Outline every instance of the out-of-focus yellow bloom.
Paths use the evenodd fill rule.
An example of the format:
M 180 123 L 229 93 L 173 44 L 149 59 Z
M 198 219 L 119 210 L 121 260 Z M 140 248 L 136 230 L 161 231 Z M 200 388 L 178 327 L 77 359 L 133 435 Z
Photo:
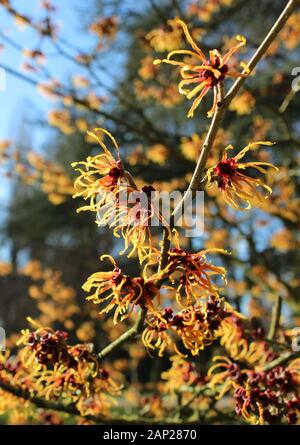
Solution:
M 263 117 L 258 115 L 254 117 L 252 128 L 252 132 L 258 140 L 263 140 L 267 135 L 269 131 L 272 126 L 272 121 L 268 119 L 264 119 Z
M 12 270 L 12 264 L 4 262 L 0 262 L 0 276 L 3 276 L 11 274 Z
M 147 100 L 153 99 L 161 105 L 167 108 L 171 108 L 182 101 L 182 95 L 178 92 L 178 88 L 172 82 L 165 86 L 151 85 L 145 85 L 145 82 L 141 81 L 138 78 L 134 83 L 135 90 L 136 94 L 140 99 Z
M 215 228 L 211 234 L 205 242 L 205 246 L 209 251 L 209 249 L 213 249 L 216 244 L 220 248 L 224 249 L 227 247 L 225 246 L 229 244 L 229 234 L 227 230 L 225 229 L 219 229 Z
M 285 26 L 281 31 L 278 37 L 278 40 L 286 46 L 288 50 L 293 50 L 296 48 L 300 41 L 300 32 L 299 28 L 300 12 L 296 12 L 290 16 Z
M 184 156 L 189 160 L 193 161 L 197 161 L 201 151 L 202 146 L 204 142 L 206 134 L 200 136 L 196 133 L 191 136 L 191 138 L 183 137 L 180 144 L 181 150 Z M 226 131 L 221 128 L 215 138 L 214 145 L 214 150 L 211 151 L 207 162 L 208 167 L 215 164 L 219 158 L 219 156 L 223 149 L 224 145 L 224 141 L 226 141 L 225 144 L 230 141 L 230 134 Z
M 21 271 L 25 276 L 29 276 L 30 277 L 34 280 L 38 280 L 42 278 L 43 277 L 43 273 L 42 266 L 40 262 L 36 260 L 32 260 L 28 262 Z
M 76 122 L 76 125 L 80 132 L 85 133 L 88 129 L 88 122 L 84 119 L 76 119 L 75 124 Z
M 39 50 L 38 49 L 34 50 L 26 49 L 28 48 L 23 48 L 22 53 L 22 54 L 24 57 L 33 59 L 36 63 L 40 64 L 44 62 L 45 60 L 45 54 Z
M 145 56 L 141 61 L 141 67 L 140 67 L 138 72 L 140 76 L 143 80 L 150 80 L 154 78 L 157 71 L 157 69 L 153 63 L 154 59 L 150 56 Z
M 88 108 L 94 110 L 98 110 L 106 100 L 107 99 L 103 97 L 98 95 L 94 92 L 90 91 L 84 99 L 86 103 Z
M 144 150 L 142 145 L 137 145 L 130 153 L 127 158 L 128 163 L 132 166 L 134 166 L 139 165 L 139 166 L 143 165 L 147 165 L 149 162 L 146 156 L 145 150 Z
M 175 355 L 171 357 L 170 356 L 171 368 L 161 374 L 161 378 L 165 381 L 164 389 L 166 393 L 175 393 L 185 384 L 189 386 L 197 382 L 199 375 L 196 371 L 194 364 L 186 360 L 180 355 Z
M 192 105 L 188 113 L 188 117 L 193 117 L 194 111 L 199 105 L 204 97 L 210 90 L 214 90 L 214 99 L 212 109 L 208 112 L 208 116 L 212 116 L 216 107 L 218 94 L 215 87 L 223 81 L 225 77 L 245 77 L 247 74 L 231 70 L 228 65 L 229 58 L 240 48 L 246 44 L 246 39 L 239 35 L 235 37 L 239 42 L 236 46 L 232 47 L 223 57 L 216 49 L 210 51 L 208 60 L 190 35 L 187 25 L 179 19 L 178 23 L 182 28 L 187 39 L 193 50 L 175 50 L 170 52 L 166 59 L 153 61 L 156 64 L 165 63 L 181 67 L 181 76 L 183 80 L 179 84 L 179 92 L 187 96 L 188 100 L 197 96 Z M 200 62 L 200 64 L 194 64 L 192 60 L 188 62 L 173 60 L 173 56 L 177 55 L 190 56 Z M 187 84 L 195 87 L 190 91 L 186 89 Z
M 118 17 L 114 16 L 109 16 L 111 17 L 102 17 L 90 25 L 90 30 L 97 35 L 99 39 L 101 39 L 105 38 L 109 40 L 113 40 L 117 34 L 119 25 L 119 21 Z
M 243 115 L 250 114 L 253 109 L 255 105 L 255 99 L 253 95 L 247 91 L 244 91 L 244 92 L 234 98 L 230 104 L 229 109 L 232 111 L 236 111 L 238 115 Z
M 48 195 L 48 199 L 54 204 L 58 205 L 66 201 L 68 197 L 74 193 L 74 188 L 71 179 L 68 177 L 59 164 L 46 160 L 41 156 L 29 150 L 27 157 L 27 159 L 30 165 L 35 171 L 31 173 L 33 180 L 41 182 L 41 189 Z M 22 172 L 19 172 L 23 180 Z
M 28 292 L 30 297 L 37 300 L 37 306 L 40 312 L 38 320 L 39 324 L 50 324 L 57 321 L 63 323 L 71 319 L 71 318 L 80 311 L 75 301 L 76 294 L 73 288 L 65 285 L 61 278 L 61 272 L 53 270 L 49 268 L 44 269 L 39 261 L 34 260 L 28 262 L 23 268 L 18 271 L 18 274 L 30 277 L 33 283 L 29 287 Z
M 82 342 L 91 342 L 95 336 L 96 335 L 96 331 L 95 330 L 92 322 L 85 322 L 81 324 L 76 331 L 76 335 L 78 339 Z
M 233 0 L 207 0 L 204 2 L 194 2 L 189 5 L 188 9 L 188 13 L 191 15 L 197 15 L 198 19 L 205 22 L 209 22 L 214 14 L 220 10 L 220 8 L 224 6 L 227 7 L 231 5 Z
M 70 112 L 67 110 L 51 110 L 48 114 L 48 120 L 49 124 L 60 129 L 63 133 L 67 135 L 72 134 L 75 130 L 74 126 L 72 125 L 71 116 Z
M 247 210 L 251 208 L 253 202 L 258 203 L 262 202 L 272 193 L 272 189 L 267 185 L 263 183 L 260 179 L 248 176 L 244 173 L 245 169 L 252 168 L 263 174 L 267 174 L 265 167 L 269 167 L 278 170 L 274 165 L 264 162 L 239 162 L 250 149 L 254 149 L 261 145 L 273 145 L 273 142 L 258 141 L 249 144 L 235 156 L 230 158 L 228 156 L 228 151 L 234 148 L 231 145 L 225 148 L 221 161 L 214 167 L 210 168 L 207 172 L 208 186 L 212 184 L 216 184 L 223 195 L 226 203 L 232 207 L 239 210 Z
M 90 83 L 88 79 L 85 77 L 81 75 L 75 75 L 74 77 L 73 75 L 72 81 L 73 85 L 78 88 L 85 88 L 89 87 Z
M 0 160 L 3 156 L 4 158 L 7 154 L 7 151 L 11 145 L 11 141 L 7 139 L 2 139 L 4 140 L 0 140 Z
M 61 84 L 55 79 L 48 82 L 43 83 L 39 83 L 37 86 L 37 90 L 43 95 L 50 99 L 55 100 L 61 98 L 61 97 L 57 92 L 57 91 L 61 86 Z
M 198 134 L 194 133 L 191 138 L 185 138 L 187 137 L 182 138 L 182 140 L 180 146 L 182 151 L 184 155 L 188 160 L 195 161 L 198 157 L 201 150 L 201 148 L 203 141 L 201 137 Z
M 276 38 L 273 42 L 268 50 L 268 54 L 273 55 L 275 54 L 280 46 L 283 45 L 290 51 L 295 50 L 299 44 L 300 40 L 300 32 L 299 27 L 300 13 L 296 12 L 290 16 L 285 25 Z
M 161 165 L 165 164 L 169 155 L 169 151 L 167 147 L 161 144 L 155 144 L 147 149 L 146 154 L 148 159 L 154 163 Z
M 168 28 L 161 26 L 160 28 L 154 29 L 146 35 L 146 39 L 149 40 L 151 47 L 155 49 L 158 52 L 171 51 L 181 46 L 182 38 L 182 31 L 178 25 L 178 21 L 176 19 L 172 19 L 167 21 Z
M 272 237 L 271 242 L 271 246 L 279 250 L 285 251 L 289 250 L 297 245 L 294 241 L 293 243 L 293 239 L 292 232 L 285 228 L 284 229 L 277 231 Z

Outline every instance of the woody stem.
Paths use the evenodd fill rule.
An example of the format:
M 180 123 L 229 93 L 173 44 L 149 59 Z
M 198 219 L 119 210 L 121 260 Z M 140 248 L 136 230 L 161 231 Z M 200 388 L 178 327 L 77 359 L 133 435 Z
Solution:
M 144 307 L 142 308 L 141 308 L 137 319 L 134 325 L 128 330 L 114 341 L 107 346 L 101 351 L 98 354 L 99 359 L 102 360 L 109 354 L 114 350 L 119 347 L 128 340 L 135 337 L 141 333 L 143 329 L 144 322 L 147 311 L 148 310 Z
M 282 303 L 282 297 L 279 295 L 277 298 L 272 310 L 272 315 L 271 322 L 268 334 L 268 340 L 273 340 L 275 337 L 278 328 L 280 323 L 280 319 Z

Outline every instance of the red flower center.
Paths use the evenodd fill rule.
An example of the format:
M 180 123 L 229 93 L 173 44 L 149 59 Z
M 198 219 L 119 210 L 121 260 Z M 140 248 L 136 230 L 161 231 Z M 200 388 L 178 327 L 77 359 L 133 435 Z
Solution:
M 233 177 L 236 173 L 237 167 L 236 162 L 234 158 L 230 158 L 225 161 L 220 161 L 217 165 L 215 169 L 216 174 L 220 177 L 224 179 L 229 179 Z
M 229 69 L 227 65 L 225 63 L 224 65 L 220 67 L 221 62 L 218 56 L 211 56 L 210 60 L 206 64 L 219 71 L 220 75 L 218 79 L 212 71 L 203 69 L 204 70 L 199 71 L 199 82 L 202 82 L 209 79 L 210 87 L 213 87 L 217 85 L 220 81 L 224 80 L 225 77 Z
M 119 161 L 117 161 L 116 166 L 112 168 L 111 169 L 108 174 L 109 176 L 115 180 L 118 180 L 124 173 L 124 169 L 121 162 Z

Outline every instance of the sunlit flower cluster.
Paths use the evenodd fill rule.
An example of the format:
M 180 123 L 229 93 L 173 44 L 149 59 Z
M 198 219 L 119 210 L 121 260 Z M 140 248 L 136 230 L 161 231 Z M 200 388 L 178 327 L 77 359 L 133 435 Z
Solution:
M 279 366 L 267 371 L 243 369 L 241 365 L 232 361 L 225 357 L 215 357 L 216 362 L 210 369 L 209 373 L 212 377 L 209 386 L 215 388 L 219 388 L 219 399 L 229 390 L 233 390 L 235 403 L 236 414 L 243 417 L 246 421 L 252 424 L 270 424 L 287 423 L 292 424 L 297 423 L 300 411 L 299 382 L 299 361 L 295 360 L 286 368 Z
M 71 401 L 82 415 L 95 414 L 106 414 L 108 409 L 114 402 L 114 397 L 120 392 L 120 385 L 116 384 L 106 369 L 101 367 L 96 357 L 91 350 L 91 346 L 79 344 L 74 346 L 69 346 L 67 342 L 68 335 L 63 331 L 55 331 L 49 328 L 40 328 L 32 332 L 28 330 L 23 331 L 19 344 L 24 345 L 17 357 L 10 357 L 4 362 L 0 371 L 1 380 L 10 383 L 15 382 L 18 387 L 24 390 L 29 390 L 34 395 L 59 402 L 67 403 Z
M 119 148 L 113 136 L 104 129 L 96 129 L 94 133 L 88 133 L 94 137 L 103 149 L 105 153 L 91 157 L 88 157 L 86 161 L 72 163 L 80 175 L 75 182 L 76 197 L 82 197 L 89 202 L 86 206 L 80 207 L 77 211 L 91 211 L 96 213 L 96 224 L 101 225 L 108 225 L 114 228 L 113 232 L 115 236 L 124 238 L 125 246 L 123 252 L 127 252 L 129 256 L 137 254 L 141 263 L 150 256 L 152 249 L 152 239 L 150 225 L 153 218 L 162 223 L 163 219 L 158 209 L 153 205 L 151 196 L 156 190 L 151 186 L 144 186 L 140 191 L 130 173 L 125 170 L 120 157 Z M 109 136 L 117 153 L 117 158 L 114 157 L 100 137 L 103 133 Z M 130 197 L 132 195 L 132 203 Z
M 174 348 L 176 353 L 180 353 L 176 346 L 176 340 L 180 340 L 185 349 L 189 351 L 193 355 L 198 355 L 200 351 L 212 343 L 218 336 L 218 331 L 224 319 L 230 316 L 233 310 L 229 305 L 225 306 L 223 300 L 220 300 L 215 297 L 210 297 L 206 302 L 200 301 L 194 305 L 190 305 L 176 313 L 170 307 L 163 310 L 160 314 L 154 313 L 149 315 L 147 319 L 147 326 L 143 333 L 142 340 L 146 347 L 150 350 L 158 350 L 160 357 L 165 352 L 166 348 L 170 349 Z
M 204 250 L 196 253 L 190 253 L 182 250 L 179 246 L 169 251 L 168 264 L 161 272 L 162 277 L 164 278 L 168 277 L 172 284 L 178 283 L 176 287 L 176 297 L 178 302 L 184 304 L 190 304 L 204 294 L 217 294 L 220 289 L 212 280 L 212 277 L 218 277 L 225 281 L 226 272 L 223 267 L 216 266 L 207 261 L 206 256 L 207 254 L 216 252 L 227 253 L 221 249 L 217 249 L 209 251 Z
M 131 277 L 122 273 L 121 269 L 117 265 L 112 257 L 109 258 L 115 268 L 111 271 L 105 272 L 97 272 L 90 276 L 82 288 L 88 293 L 93 292 L 87 299 L 92 301 L 96 304 L 102 304 L 103 308 L 100 310 L 100 314 L 104 312 L 108 312 L 114 309 L 114 318 L 115 322 L 123 320 L 128 317 L 135 306 L 144 307 L 151 310 L 153 309 L 153 300 L 159 300 L 160 292 L 153 279 L 149 279 L 145 277 Z

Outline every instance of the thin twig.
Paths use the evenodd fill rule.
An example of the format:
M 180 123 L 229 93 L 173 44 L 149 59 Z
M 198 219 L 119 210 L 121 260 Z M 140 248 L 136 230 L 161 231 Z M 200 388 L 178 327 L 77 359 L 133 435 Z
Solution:
M 102 360 L 109 354 L 119 347 L 128 340 L 135 337 L 141 333 L 143 329 L 144 325 L 144 321 L 146 316 L 147 311 L 148 310 L 144 307 L 140 309 L 140 312 L 136 321 L 134 325 L 128 330 L 114 341 L 108 345 L 101 351 L 98 354 L 99 359 Z
M 300 349 L 299 351 L 293 352 L 288 352 L 282 355 L 271 362 L 264 366 L 263 371 L 269 371 L 273 369 L 274 368 L 287 363 L 292 360 L 296 359 L 300 357 Z
M 206 386 L 202 386 L 198 388 L 197 388 L 193 394 L 190 398 L 186 403 L 179 406 L 177 408 L 175 411 L 175 416 L 179 414 L 179 415 L 195 401 L 199 396 L 204 394 L 207 389 L 210 389 Z
M 272 316 L 269 331 L 267 336 L 268 340 L 272 340 L 275 338 L 277 330 L 279 326 L 280 322 L 281 311 L 282 303 L 282 298 L 279 294 L 276 299 L 276 301 L 272 309 Z

